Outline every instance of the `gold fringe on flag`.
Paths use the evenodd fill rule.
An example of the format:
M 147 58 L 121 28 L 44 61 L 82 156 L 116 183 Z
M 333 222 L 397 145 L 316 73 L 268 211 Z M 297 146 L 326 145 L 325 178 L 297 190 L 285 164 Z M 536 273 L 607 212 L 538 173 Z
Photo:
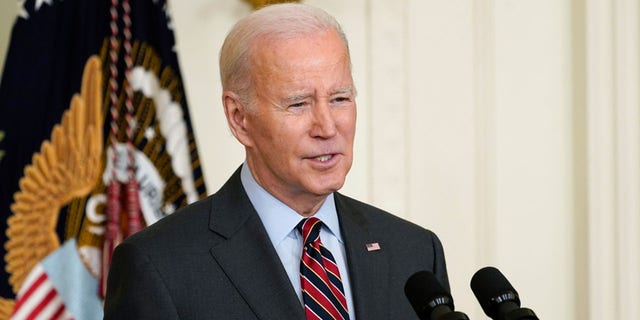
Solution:
M 280 3 L 297 2 L 301 2 L 297 0 L 244 0 L 247 2 L 251 4 L 254 10 L 255 10 L 268 5 Z

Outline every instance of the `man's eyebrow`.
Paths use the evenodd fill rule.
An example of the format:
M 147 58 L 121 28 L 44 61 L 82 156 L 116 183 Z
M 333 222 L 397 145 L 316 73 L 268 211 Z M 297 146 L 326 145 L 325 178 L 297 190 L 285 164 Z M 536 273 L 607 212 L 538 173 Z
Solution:
M 301 92 L 303 93 L 297 93 L 283 98 L 282 101 L 283 104 L 292 103 L 298 102 L 309 98 L 313 96 L 315 94 L 311 93 L 307 93 Z M 349 87 L 345 87 L 337 89 L 330 94 L 330 95 L 334 95 L 345 94 L 355 95 L 355 90 L 353 86 L 347 86 Z
M 355 91 L 353 87 L 349 86 L 350 87 L 346 87 L 340 88 L 336 90 L 332 93 L 332 95 L 339 94 L 349 94 L 354 95 L 355 93 Z
M 284 98 L 283 101 L 287 103 L 293 102 L 297 102 L 305 99 L 311 96 L 311 94 L 305 93 L 299 93 L 301 94 L 296 94 Z

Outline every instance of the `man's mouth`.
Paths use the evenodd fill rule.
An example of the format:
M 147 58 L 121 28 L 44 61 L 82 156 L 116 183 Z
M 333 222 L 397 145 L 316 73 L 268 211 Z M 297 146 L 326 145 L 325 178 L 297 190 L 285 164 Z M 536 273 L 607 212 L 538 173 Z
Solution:
M 313 159 L 321 162 L 325 162 L 329 160 L 334 156 L 330 154 L 331 155 L 324 155 L 313 158 Z

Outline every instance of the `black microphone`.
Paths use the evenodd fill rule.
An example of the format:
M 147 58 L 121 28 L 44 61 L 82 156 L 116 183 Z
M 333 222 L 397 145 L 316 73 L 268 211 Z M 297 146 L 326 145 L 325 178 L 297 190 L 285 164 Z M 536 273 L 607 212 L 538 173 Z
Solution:
M 405 285 L 405 294 L 418 316 L 422 320 L 470 320 L 464 313 L 454 311 L 454 306 L 452 297 L 441 285 L 434 275 L 428 271 L 419 271 L 411 276 L 407 281 Z
M 493 267 L 486 267 L 476 272 L 471 280 L 471 288 L 485 313 L 489 317 L 494 320 L 539 320 L 532 310 L 525 308 L 520 308 L 521 303 L 517 292 L 509 282 L 499 270 Z

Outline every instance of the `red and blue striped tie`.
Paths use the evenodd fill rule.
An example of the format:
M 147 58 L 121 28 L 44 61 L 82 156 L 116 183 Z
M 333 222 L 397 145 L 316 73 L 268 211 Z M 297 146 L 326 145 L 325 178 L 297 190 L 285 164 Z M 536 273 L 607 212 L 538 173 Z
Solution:
M 331 320 L 329 319 L 342 320 L 349 320 L 349 315 L 347 309 L 347 305 L 343 287 L 339 271 L 332 254 L 322 243 L 320 239 L 320 230 L 323 223 L 318 218 L 313 217 L 302 220 L 297 226 L 303 238 L 303 250 L 300 268 L 301 278 L 301 285 L 303 300 L 305 307 L 305 312 L 307 319 Z

